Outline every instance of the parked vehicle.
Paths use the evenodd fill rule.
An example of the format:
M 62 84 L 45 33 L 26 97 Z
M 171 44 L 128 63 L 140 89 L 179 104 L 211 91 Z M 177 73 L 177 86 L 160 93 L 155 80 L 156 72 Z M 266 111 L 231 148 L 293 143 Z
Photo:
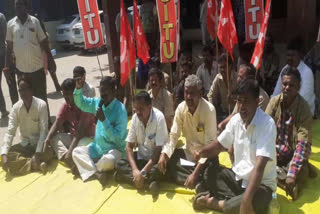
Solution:
M 63 23 L 59 25 L 56 29 L 56 42 L 66 49 L 74 46 L 74 42 L 72 38 L 72 30 L 73 26 L 79 22 L 80 18 L 79 14 L 75 14 L 64 19 Z

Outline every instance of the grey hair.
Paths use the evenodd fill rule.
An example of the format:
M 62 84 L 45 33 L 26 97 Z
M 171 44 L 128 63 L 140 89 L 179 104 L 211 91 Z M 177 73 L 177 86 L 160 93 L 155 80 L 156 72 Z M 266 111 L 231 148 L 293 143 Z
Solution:
M 197 87 L 198 90 L 202 90 L 203 86 L 202 87 L 202 82 L 196 75 L 192 74 L 193 75 L 189 75 L 185 80 L 185 87 Z

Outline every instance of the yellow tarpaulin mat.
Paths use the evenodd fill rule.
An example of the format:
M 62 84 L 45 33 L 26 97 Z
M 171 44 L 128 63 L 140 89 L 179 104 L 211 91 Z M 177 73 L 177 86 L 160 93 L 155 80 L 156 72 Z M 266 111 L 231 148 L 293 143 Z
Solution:
M 95 180 L 84 183 L 79 179 L 75 179 L 68 169 L 56 162 L 50 166 L 50 171 L 44 176 L 38 173 L 34 173 L 21 177 L 8 177 L 5 172 L 0 169 L 0 209 L 1 213 L 20 214 L 44 214 L 69 214 L 73 213 L 80 214 L 100 213 L 133 214 L 160 214 L 164 213 L 169 214 L 190 214 L 195 212 L 192 208 L 192 201 L 194 196 L 194 192 L 171 184 L 161 184 L 162 191 L 158 199 L 155 202 L 150 194 L 141 193 L 127 186 L 116 185 L 112 180 L 111 184 L 103 189 L 99 183 Z M 278 188 L 278 197 L 281 207 L 281 213 L 286 214 L 298 214 L 302 213 L 315 214 L 320 213 L 320 174 L 317 178 L 308 180 L 299 199 L 293 202 L 290 197 L 286 197 L 285 192 Z M 318 168 L 318 175 L 320 172 L 320 120 L 314 124 L 312 154 L 309 161 Z M 224 152 L 220 157 L 221 162 L 225 165 L 230 166 L 228 155 Z

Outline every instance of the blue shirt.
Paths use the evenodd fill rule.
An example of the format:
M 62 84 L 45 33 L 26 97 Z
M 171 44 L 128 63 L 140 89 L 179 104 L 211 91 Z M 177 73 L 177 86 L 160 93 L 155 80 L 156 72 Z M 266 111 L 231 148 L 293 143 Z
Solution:
M 90 156 L 92 159 L 96 159 L 100 158 L 111 150 L 116 149 L 120 151 L 125 156 L 125 148 L 126 144 L 125 140 L 127 135 L 127 122 L 128 124 L 127 112 L 124 105 L 116 99 L 112 99 L 114 100 L 107 106 L 103 105 L 102 108 L 106 119 L 102 122 L 98 120 L 95 132 L 94 142 L 89 145 Z M 74 94 L 74 101 L 77 107 L 82 111 L 94 114 L 97 112 L 101 98 L 89 98 L 82 95 L 82 89 L 75 89 Z

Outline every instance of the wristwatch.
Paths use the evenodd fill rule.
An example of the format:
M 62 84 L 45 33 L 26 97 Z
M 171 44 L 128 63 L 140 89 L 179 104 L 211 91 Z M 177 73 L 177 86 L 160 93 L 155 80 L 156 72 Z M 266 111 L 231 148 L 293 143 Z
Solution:
M 143 171 L 142 169 L 141 174 L 145 179 L 147 176 L 147 172 L 144 170 Z

